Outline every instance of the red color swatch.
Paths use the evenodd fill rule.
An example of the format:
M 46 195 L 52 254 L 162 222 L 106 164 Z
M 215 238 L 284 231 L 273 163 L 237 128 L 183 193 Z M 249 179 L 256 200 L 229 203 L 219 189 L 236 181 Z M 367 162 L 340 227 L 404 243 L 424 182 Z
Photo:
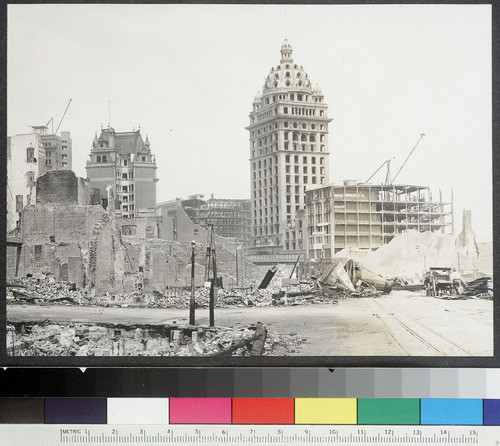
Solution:
M 233 408 L 232 412 L 233 416 L 232 423 L 235 424 L 294 424 L 294 398 L 233 398 Z

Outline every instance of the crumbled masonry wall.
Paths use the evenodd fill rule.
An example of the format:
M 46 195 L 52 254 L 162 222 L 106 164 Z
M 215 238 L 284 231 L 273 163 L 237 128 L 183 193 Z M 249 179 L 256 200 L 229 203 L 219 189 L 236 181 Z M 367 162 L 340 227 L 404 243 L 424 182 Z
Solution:
M 83 205 L 100 204 L 100 193 L 98 189 L 88 186 L 84 179 L 77 177 L 73 171 L 69 170 L 56 170 L 48 171 L 37 179 L 37 197 L 36 202 L 41 205 L 48 204 Z
M 17 250 L 17 246 L 6 246 L 6 263 L 7 277 L 14 277 L 15 275 L 16 268 Z M 24 262 L 22 258 L 23 252 L 21 249 L 21 259 L 19 265 L 18 276 L 25 276 Z
M 458 267 L 463 271 L 467 271 L 472 273 L 478 268 L 479 258 L 479 248 L 476 235 L 472 229 L 472 218 L 470 210 L 463 210 L 463 216 L 462 223 L 463 229 L 456 239 L 457 261 Z M 492 269 L 487 270 L 492 272 Z
M 168 206 L 160 206 L 157 208 L 160 216 L 159 229 L 159 238 L 166 240 L 174 240 L 180 242 L 189 242 L 194 241 L 197 243 L 207 243 L 208 230 L 199 225 L 195 224 L 189 217 L 179 202 Z M 234 253 L 236 252 L 236 239 L 223 237 L 215 235 L 215 239 L 220 245 Z
M 105 214 L 95 227 L 90 241 L 88 274 L 89 282 L 95 289 L 96 295 L 102 295 L 107 292 L 126 293 L 139 289 L 149 293 L 155 289 L 163 291 L 171 288 L 188 287 L 191 282 L 191 263 L 192 247 L 191 242 L 178 242 L 163 240 L 155 238 L 147 239 L 137 236 L 122 236 L 121 227 L 116 221 Z M 237 286 L 236 263 L 236 249 L 234 253 L 217 244 L 216 253 L 218 276 L 223 278 L 223 286 Z M 196 244 L 195 249 L 195 286 L 202 286 L 205 281 L 206 248 L 204 244 Z M 245 262 L 244 269 L 246 281 L 256 281 L 262 278 L 263 272 L 249 262 Z
M 206 243 L 208 231 L 202 227 L 193 223 L 180 204 L 178 203 L 168 207 L 157 207 L 161 218 L 159 237 L 164 240 L 171 240 L 183 242 L 190 242 L 193 240 L 197 243 Z
M 125 238 L 128 235 L 137 236 L 143 238 L 158 238 L 158 221 L 157 217 L 136 217 L 138 218 L 116 219 L 116 225 L 118 229 L 122 234 Z
M 51 272 L 58 280 L 71 280 L 76 283 L 85 282 L 86 273 L 85 266 L 89 242 L 96 224 L 105 213 L 101 206 L 96 205 L 88 206 L 66 205 L 39 205 L 26 207 L 22 214 L 22 237 L 23 243 L 19 268 L 19 276 L 24 276 L 28 273 L 35 274 L 43 272 Z M 7 259 L 9 276 L 15 275 L 16 247 L 9 247 Z
M 96 224 L 105 212 L 101 206 L 95 205 L 84 206 L 72 205 L 59 206 L 53 205 L 46 205 L 42 206 L 28 206 L 23 210 L 22 219 L 22 235 L 23 243 L 28 244 L 35 244 L 49 242 L 52 235 L 57 243 L 82 244 L 86 244 L 90 238 Z
M 152 281 L 147 284 L 159 290 L 164 290 L 169 288 L 184 287 L 190 286 L 191 278 L 191 263 L 192 247 L 190 242 L 176 242 L 157 239 L 144 240 L 127 238 L 125 242 L 127 249 L 127 256 L 133 268 L 144 267 L 144 278 Z M 236 263 L 236 254 L 216 244 L 216 256 L 218 276 L 223 278 L 223 286 L 237 286 Z M 203 286 L 205 280 L 206 248 L 205 244 L 196 244 L 195 249 L 195 286 Z M 246 281 L 253 281 L 261 279 L 263 275 L 263 271 L 249 262 L 245 262 L 244 270 Z
M 78 176 L 78 205 L 101 205 L 101 191 L 97 188 L 91 186 L 82 178 Z
M 122 225 L 136 222 L 145 232 L 147 226 L 155 222 L 155 218 L 120 219 L 110 210 L 108 214 L 101 206 L 46 205 L 27 207 L 23 213 L 23 244 L 19 275 L 51 272 L 56 279 L 74 283 L 81 287 L 89 285 L 98 297 L 107 293 L 128 293 L 138 290 L 151 293 L 154 289 L 165 290 L 170 288 L 189 287 L 191 282 L 191 242 L 178 242 L 138 236 L 122 236 Z M 223 278 L 223 286 L 243 286 L 242 273 L 247 284 L 261 281 L 265 271 L 246 261 L 240 253 L 238 261 L 239 277 L 236 272 L 236 244 L 230 240 L 227 244 L 229 250 L 217 243 L 216 249 L 218 276 Z M 200 243 L 195 246 L 195 286 L 203 286 L 205 281 L 206 245 Z M 14 276 L 16 253 L 15 247 L 9 247 L 7 259 L 9 275 Z

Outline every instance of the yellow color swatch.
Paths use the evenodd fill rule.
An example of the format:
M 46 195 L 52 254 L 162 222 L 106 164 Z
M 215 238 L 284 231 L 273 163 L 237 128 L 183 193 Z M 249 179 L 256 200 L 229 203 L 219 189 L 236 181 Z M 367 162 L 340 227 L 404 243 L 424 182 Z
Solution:
M 357 424 L 357 398 L 295 398 L 295 424 Z

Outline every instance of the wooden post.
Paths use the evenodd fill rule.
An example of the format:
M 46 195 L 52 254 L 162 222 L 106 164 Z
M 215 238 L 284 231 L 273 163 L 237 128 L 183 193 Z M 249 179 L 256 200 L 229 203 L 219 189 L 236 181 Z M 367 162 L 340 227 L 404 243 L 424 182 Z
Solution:
M 214 308 L 217 298 L 217 279 L 216 256 L 216 252 L 215 247 L 212 250 L 213 275 L 210 291 L 209 314 L 209 323 L 210 327 L 214 327 Z
M 190 301 L 189 322 L 190 325 L 195 325 L 195 284 L 194 285 L 195 277 L 195 241 L 190 242 L 192 246 L 191 263 L 191 294 Z
M 19 271 L 19 267 L 21 258 L 22 250 L 22 245 L 18 244 L 20 245 L 17 245 L 16 254 L 16 260 L 15 273 L 15 277 L 18 277 Z
M 238 242 L 236 242 L 235 253 L 235 258 L 236 276 L 236 286 L 239 287 L 240 285 L 240 280 L 239 267 L 238 256 L 239 252 Z
M 212 238 L 212 225 L 208 225 L 207 236 L 206 260 L 205 271 L 205 281 L 206 283 L 209 279 L 209 273 L 211 264 L 211 260 Z

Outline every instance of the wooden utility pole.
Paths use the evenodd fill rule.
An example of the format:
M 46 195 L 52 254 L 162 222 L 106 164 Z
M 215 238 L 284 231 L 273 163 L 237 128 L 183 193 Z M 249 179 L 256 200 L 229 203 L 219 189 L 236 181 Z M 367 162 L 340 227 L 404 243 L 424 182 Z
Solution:
M 205 276 L 205 282 L 208 282 L 209 278 L 209 274 L 211 263 L 211 259 L 212 241 L 213 229 L 212 231 L 213 226 L 209 225 L 207 233 L 207 242 L 206 255 Z
M 213 275 L 210 292 L 209 315 L 209 323 L 210 327 L 214 327 L 214 310 L 215 304 L 217 300 L 217 279 L 216 257 L 215 242 L 212 251 Z
M 195 283 L 194 285 L 195 277 L 195 245 L 196 245 L 195 241 L 190 242 L 192 246 L 191 263 L 191 295 L 190 300 L 189 323 L 191 325 L 195 325 Z

